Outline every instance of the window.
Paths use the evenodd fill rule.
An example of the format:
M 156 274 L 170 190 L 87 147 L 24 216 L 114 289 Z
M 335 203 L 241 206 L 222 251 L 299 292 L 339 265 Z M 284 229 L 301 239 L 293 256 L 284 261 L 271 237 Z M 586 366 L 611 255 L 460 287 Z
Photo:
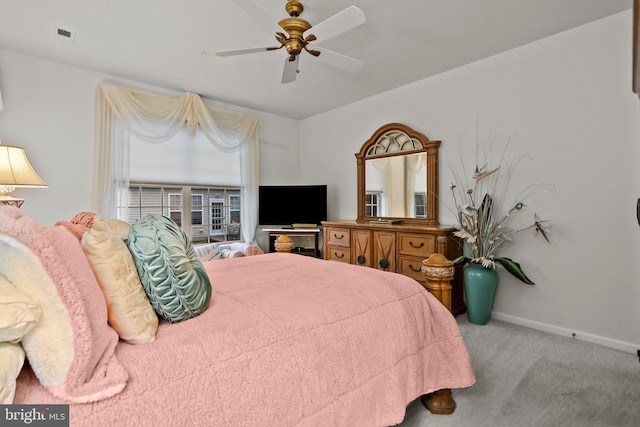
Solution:
M 184 186 L 138 183 L 131 183 L 128 192 L 128 205 L 118 207 L 118 218 L 131 223 L 148 214 L 155 213 L 169 217 L 189 235 L 193 243 L 201 243 L 222 242 L 240 240 L 240 187 L 218 187 Z M 191 202 L 185 204 L 185 200 Z
M 224 214 L 223 216 L 224 209 L 224 205 L 222 200 L 211 200 L 211 206 L 210 210 L 211 214 L 211 229 L 212 233 L 219 232 L 222 228 L 224 220 Z
M 126 199 L 129 203 L 125 206 L 118 206 L 117 217 L 122 220 L 130 223 L 151 213 L 155 213 L 167 216 L 180 225 L 182 224 L 182 213 L 181 198 L 169 197 L 169 194 L 177 195 L 181 195 L 182 187 L 155 185 L 140 185 L 130 185 Z
M 377 193 L 367 193 L 365 201 L 365 215 L 372 217 L 378 217 L 380 210 L 380 202 L 381 194 L 376 192 Z
M 426 193 L 414 193 L 415 218 L 426 218 L 426 208 L 427 208 L 426 204 L 427 202 Z
M 171 184 L 181 188 L 183 206 L 190 202 L 190 186 L 220 186 L 242 188 L 242 234 L 246 241 L 254 241 L 257 223 L 258 157 L 258 118 L 207 104 L 200 96 L 194 93 L 186 93 L 178 99 L 105 83 L 99 83 L 96 107 L 96 167 L 94 171 L 92 209 L 106 217 L 126 216 L 130 183 L 153 183 L 159 186 Z M 191 208 L 183 208 L 180 214 L 178 208 L 173 210 L 174 217 L 181 216 L 182 227 L 199 227 L 191 222 Z M 202 199 L 202 224 L 209 226 L 209 199 Z M 170 202 L 164 199 L 157 203 L 162 207 Z M 194 210 L 195 221 L 199 221 Z
M 182 226 L 182 210 L 181 193 L 168 193 L 168 208 L 169 216 L 177 225 Z
M 192 139 L 184 129 L 168 141 L 158 144 L 146 143 L 132 135 L 130 141 L 130 173 L 131 179 L 129 188 L 128 205 L 118 206 L 118 217 L 131 223 L 149 213 L 161 214 L 171 219 L 184 230 L 194 243 L 224 242 L 241 239 L 240 227 L 241 197 L 240 159 L 239 152 L 226 153 L 217 149 L 201 134 Z M 234 216 L 238 217 L 236 222 L 232 223 Z
M 236 240 L 240 239 L 240 195 L 230 194 L 229 197 L 229 212 L 230 224 L 227 225 L 228 237 L 231 240 Z
M 177 225 L 182 226 L 182 212 L 183 208 L 182 199 L 182 193 L 168 193 L 168 206 L 169 216 Z M 187 207 L 187 210 L 190 206 L 191 215 L 191 219 L 190 221 L 191 225 L 203 225 L 203 197 L 199 194 L 192 194 L 191 199 L 191 205 Z
M 232 222 L 239 222 L 240 214 L 240 196 L 238 195 L 230 195 L 229 198 L 229 211 Z
M 204 218 L 203 209 L 203 196 L 200 194 L 191 194 L 191 225 L 203 225 Z

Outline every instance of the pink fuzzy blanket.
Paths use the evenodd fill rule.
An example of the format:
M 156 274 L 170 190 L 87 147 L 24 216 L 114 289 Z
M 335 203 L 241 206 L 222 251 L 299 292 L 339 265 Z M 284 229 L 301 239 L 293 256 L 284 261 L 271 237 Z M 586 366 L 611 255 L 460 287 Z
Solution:
M 131 376 L 123 393 L 99 402 L 71 405 L 70 420 L 72 426 L 159 425 L 204 426 L 385 426 L 403 421 L 407 404 L 421 395 L 438 389 L 468 387 L 475 382 L 468 355 L 454 318 L 438 301 L 413 280 L 397 274 L 296 255 L 274 254 L 211 261 L 205 264 L 215 292 L 210 308 L 198 317 L 176 324 L 161 323 L 155 342 L 142 345 L 119 344 L 115 354 Z M 27 369 L 18 379 L 15 403 L 63 403 L 46 392 Z
M 40 380 L 52 394 L 72 402 L 87 402 L 112 396 L 124 389 L 129 375 L 114 355 L 118 341 L 118 334 L 107 324 L 107 310 L 103 295 L 77 238 L 61 226 L 47 227 L 26 216 L 17 208 L 0 205 L 0 235 L 5 242 L 0 258 L 0 271 L 16 288 L 31 292 L 31 296 L 40 303 L 43 313 L 42 319 L 25 338 L 22 344 L 30 363 Z

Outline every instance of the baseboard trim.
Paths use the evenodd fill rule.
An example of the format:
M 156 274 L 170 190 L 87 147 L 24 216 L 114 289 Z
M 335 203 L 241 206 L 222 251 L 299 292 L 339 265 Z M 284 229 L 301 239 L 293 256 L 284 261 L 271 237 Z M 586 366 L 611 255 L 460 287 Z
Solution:
M 496 312 L 492 312 L 491 317 L 494 319 L 538 330 L 572 338 L 579 340 L 597 344 L 610 348 L 634 354 L 640 349 L 640 345 L 596 335 L 572 330 L 536 321 Z

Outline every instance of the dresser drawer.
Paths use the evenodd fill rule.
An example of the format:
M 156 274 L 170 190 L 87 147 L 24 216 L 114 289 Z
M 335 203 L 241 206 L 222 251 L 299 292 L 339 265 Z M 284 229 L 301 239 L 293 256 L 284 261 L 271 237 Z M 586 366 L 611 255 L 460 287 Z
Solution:
M 350 229 L 348 228 L 328 227 L 326 235 L 327 235 L 327 240 L 326 244 L 334 246 L 350 247 Z
M 419 234 L 399 233 L 398 250 L 398 254 L 427 258 L 435 252 L 436 244 L 436 236 L 428 234 Z
M 423 258 L 414 257 L 410 257 L 400 256 L 398 259 L 398 273 L 402 274 L 422 283 L 426 281 L 426 279 L 421 271 L 422 264 Z
M 350 248 L 345 248 L 333 246 L 327 246 L 326 249 L 328 253 L 325 259 L 349 263 L 351 262 L 350 252 Z

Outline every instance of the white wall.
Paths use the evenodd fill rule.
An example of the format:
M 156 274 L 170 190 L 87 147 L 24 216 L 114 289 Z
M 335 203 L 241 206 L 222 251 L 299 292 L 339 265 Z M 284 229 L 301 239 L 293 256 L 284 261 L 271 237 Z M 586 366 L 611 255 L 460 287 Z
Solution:
M 505 248 L 500 255 L 509 256 L 521 263 L 526 273 L 536 282 L 535 286 L 524 285 L 502 270 L 495 308 L 495 317 L 565 334 L 577 333 L 578 338 L 600 342 L 629 351 L 640 347 L 639 230 L 635 215 L 635 203 L 639 195 L 640 135 L 640 101 L 631 91 L 631 15 L 628 11 L 345 107 L 304 120 L 301 124 L 300 175 L 303 181 L 329 183 L 330 219 L 356 219 L 356 163 L 354 155 L 377 128 L 388 122 L 402 122 L 424 133 L 431 139 L 442 140 L 440 152 L 440 221 L 445 224 L 454 224 L 453 201 L 449 191 L 452 180 L 448 159 L 458 159 L 458 146 L 466 147 L 462 154 L 470 165 L 475 160 L 472 148 L 476 128 L 482 141 L 490 133 L 497 133 L 499 142 L 514 134 L 509 150 L 514 153 L 532 156 L 514 176 L 512 186 L 520 189 L 529 183 L 548 182 L 556 185 L 556 193 L 541 192 L 529 203 L 532 210 L 551 220 L 552 244 L 548 244 L 531 231 L 518 236 L 515 244 Z
M 52 225 L 59 220 L 69 220 L 77 213 L 90 209 L 93 156 L 96 87 L 100 82 L 105 81 L 168 95 L 180 95 L 175 92 L 87 70 L 46 61 L 0 49 L 0 88 L 3 97 L 4 111 L 0 112 L 0 140 L 5 144 L 23 146 L 34 168 L 48 185 L 49 189 L 26 189 L 16 190 L 15 196 L 25 198 L 25 203 L 22 209 L 30 216 L 47 225 Z M 268 184 L 295 182 L 299 180 L 297 167 L 290 167 L 298 162 L 299 121 L 227 104 L 213 102 L 221 107 L 257 116 L 260 121 L 260 182 Z

